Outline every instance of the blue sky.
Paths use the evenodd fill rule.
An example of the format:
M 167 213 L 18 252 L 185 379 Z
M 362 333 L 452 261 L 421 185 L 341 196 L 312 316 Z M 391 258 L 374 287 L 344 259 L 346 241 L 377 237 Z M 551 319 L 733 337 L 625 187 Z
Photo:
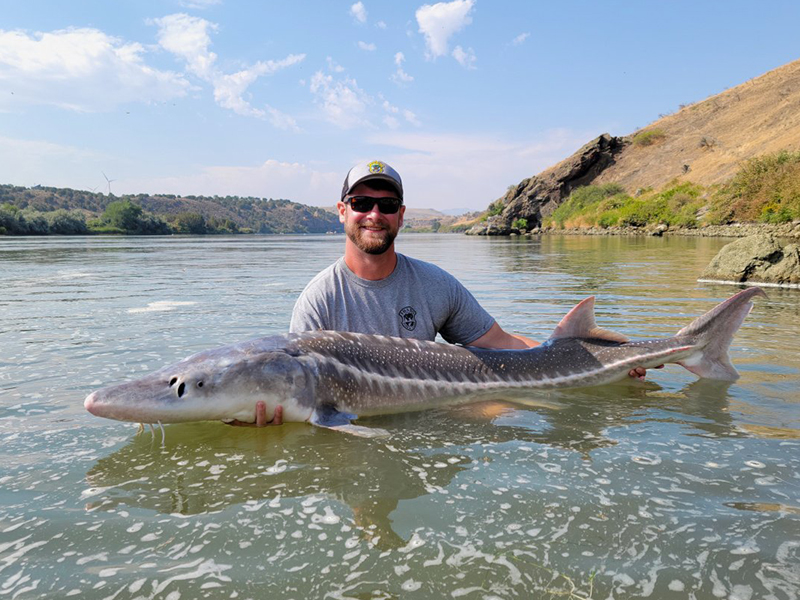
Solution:
M 452 2 L 339 1 L 129 0 L 0 0 L 0 183 L 107 190 L 106 173 L 114 193 L 218 194 L 284 198 L 318 206 L 336 202 L 346 170 L 358 160 L 384 159 L 403 175 L 409 207 L 483 209 L 511 185 L 550 166 L 602 132 L 625 135 L 686 103 L 698 101 L 800 57 L 800 2 L 564 1 L 456 0 Z

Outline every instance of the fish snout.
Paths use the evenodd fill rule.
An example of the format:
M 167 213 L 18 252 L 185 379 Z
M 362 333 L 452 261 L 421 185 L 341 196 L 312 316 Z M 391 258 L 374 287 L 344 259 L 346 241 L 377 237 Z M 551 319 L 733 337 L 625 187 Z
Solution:
M 93 392 L 88 395 L 84 401 L 84 408 L 89 412 L 94 415 L 96 415 L 97 392 Z

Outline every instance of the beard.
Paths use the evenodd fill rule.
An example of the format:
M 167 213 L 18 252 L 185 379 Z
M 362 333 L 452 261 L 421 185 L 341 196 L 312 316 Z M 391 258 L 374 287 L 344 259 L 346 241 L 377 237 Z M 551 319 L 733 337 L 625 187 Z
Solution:
M 393 230 L 389 227 L 384 225 L 364 224 L 350 222 L 345 225 L 345 232 L 349 239 L 361 250 L 366 253 L 374 255 L 379 255 L 385 253 L 392 245 L 397 234 L 397 230 Z M 377 234 L 367 231 L 362 227 L 363 225 L 383 227 L 382 231 Z

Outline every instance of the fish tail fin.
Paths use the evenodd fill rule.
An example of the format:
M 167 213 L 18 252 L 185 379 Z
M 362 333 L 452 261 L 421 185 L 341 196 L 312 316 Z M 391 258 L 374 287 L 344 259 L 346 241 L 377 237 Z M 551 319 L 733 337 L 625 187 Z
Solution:
M 678 363 L 693 373 L 703 378 L 732 381 L 738 379 L 739 373 L 731 362 L 728 352 L 732 339 L 753 307 L 751 300 L 756 295 L 767 296 L 760 287 L 751 287 L 738 293 L 696 319 L 677 333 L 677 337 L 691 337 L 696 339 L 695 345 L 699 348 L 698 352 Z

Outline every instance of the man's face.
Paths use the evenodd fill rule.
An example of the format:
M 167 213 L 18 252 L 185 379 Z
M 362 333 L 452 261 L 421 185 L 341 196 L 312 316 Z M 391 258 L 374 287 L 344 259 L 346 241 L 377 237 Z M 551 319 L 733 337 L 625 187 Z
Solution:
M 366 214 L 353 211 L 349 203 L 339 202 L 337 206 L 339 211 L 339 219 L 344 224 L 345 232 L 351 242 L 362 251 L 369 254 L 382 254 L 390 248 L 403 223 L 403 214 L 406 206 L 401 206 L 399 211 L 394 214 L 382 214 L 375 204 Z M 366 184 L 359 184 L 351 192 L 351 196 L 366 196 L 374 198 L 385 198 L 398 196 L 394 191 L 372 189 Z

